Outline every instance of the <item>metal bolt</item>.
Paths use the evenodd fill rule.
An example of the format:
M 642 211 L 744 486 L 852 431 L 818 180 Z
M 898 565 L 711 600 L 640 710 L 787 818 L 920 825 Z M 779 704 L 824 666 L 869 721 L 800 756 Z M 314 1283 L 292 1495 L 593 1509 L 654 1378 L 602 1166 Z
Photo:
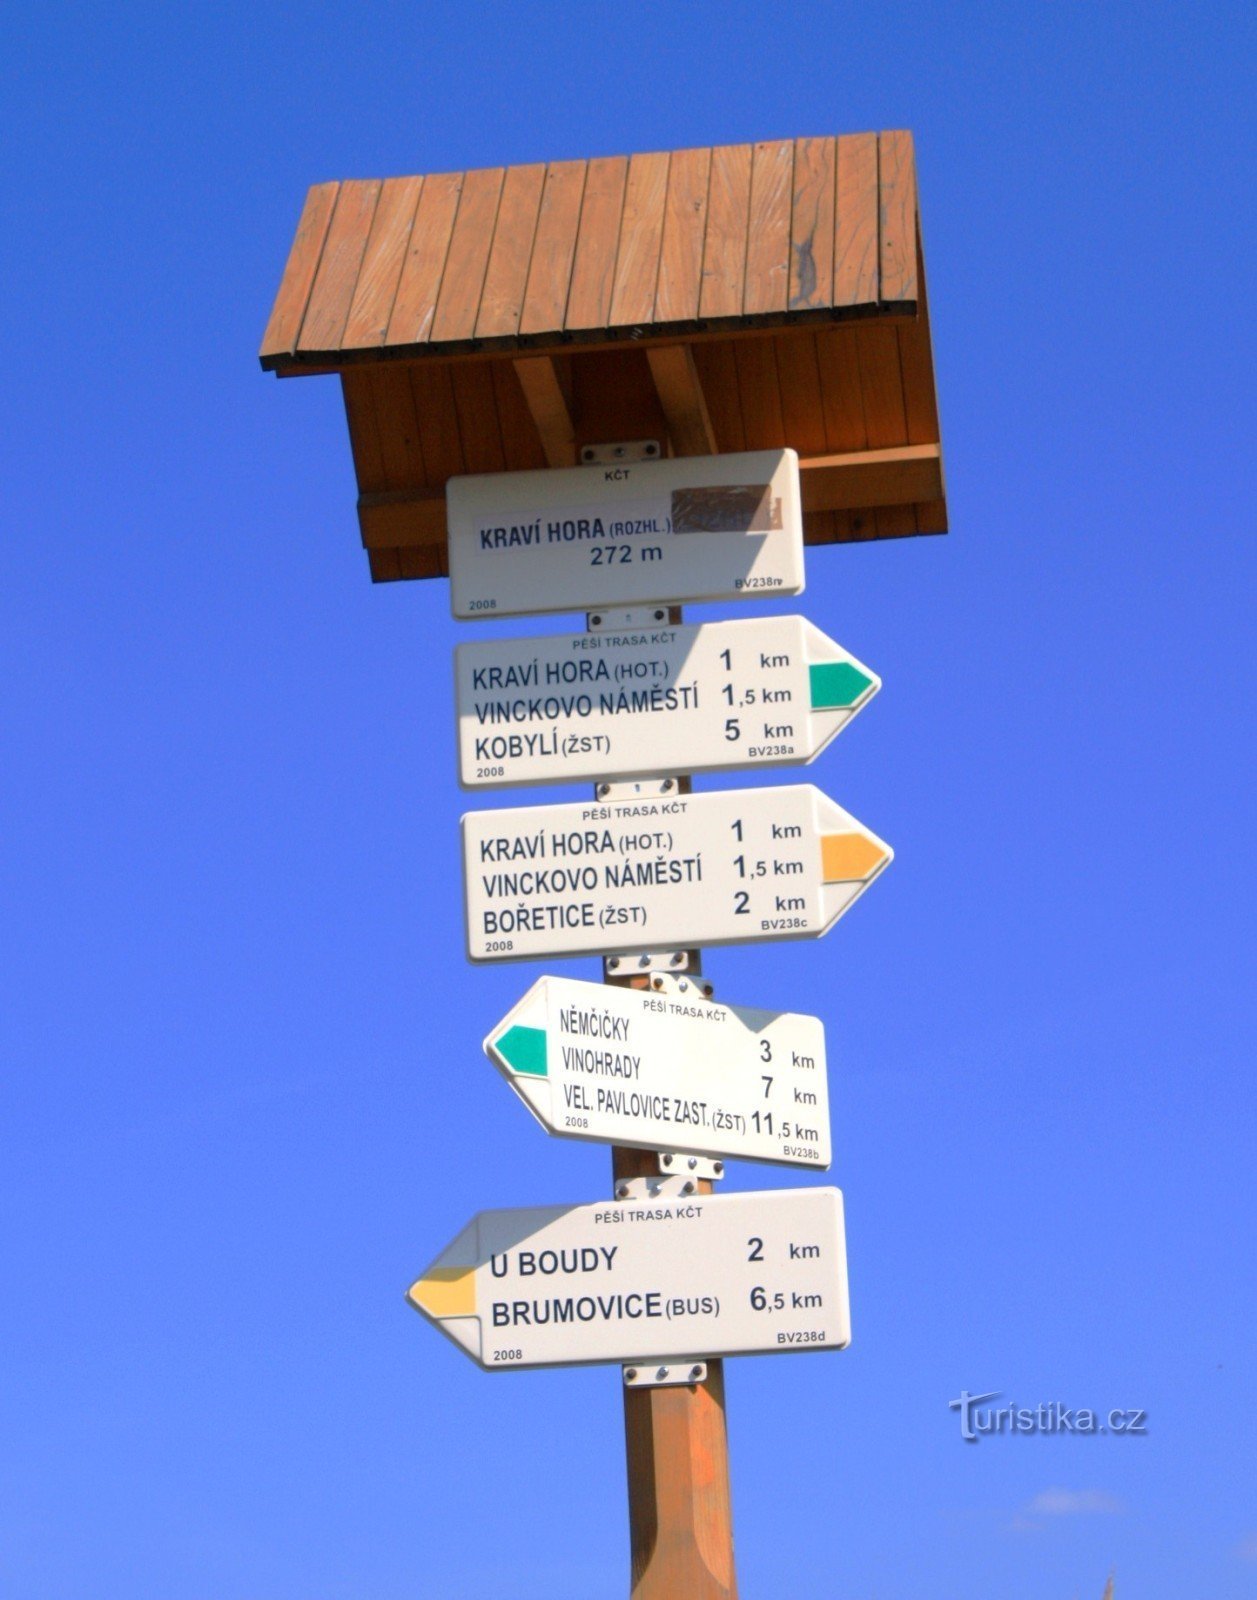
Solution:
M 639 956 L 639 967 L 645 968 L 649 967 L 651 957 L 647 954 Z
M 624 1371 L 625 1379 L 630 1382 L 634 1381 L 638 1375 L 638 1370 L 634 1367 L 627 1367 Z
M 692 1171 L 696 1169 L 697 1163 L 697 1158 L 691 1156 L 688 1160 L 688 1168 Z
M 597 796 L 600 798 L 606 797 L 610 791 L 610 785 L 606 782 L 597 784 Z
M 623 446 L 616 446 L 613 452 L 614 456 L 618 458 L 623 456 L 625 454 L 625 450 Z
M 612 956 L 607 958 L 607 965 L 609 969 L 614 970 L 618 968 L 620 963 L 620 958 L 617 956 Z
M 722 1175 L 724 1170 L 724 1164 L 722 1160 L 717 1160 L 713 1162 L 713 1170 L 718 1175 Z
M 603 619 L 601 614 L 591 614 L 589 621 L 594 627 L 601 625 Z
M 673 953 L 670 958 L 671 965 L 676 966 L 682 964 L 685 958 L 684 953 L 679 951 Z
M 661 1164 L 665 1166 L 670 1166 L 672 1163 L 674 1158 L 672 1154 L 663 1154 L 661 1157 Z
M 663 792 L 669 792 L 674 786 L 674 779 L 668 778 L 662 781 L 661 787 Z
M 681 992 L 685 992 L 688 988 L 688 983 L 686 979 L 681 979 L 678 984 L 678 987 Z
M 696 1382 L 701 1379 L 703 1373 L 703 1369 L 701 1365 L 695 1365 L 690 1370 L 690 1376 L 691 1380 Z
M 663 988 L 663 979 L 656 975 L 652 980 L 652 989 L 659 990 Z
M 656 1375 L 657 1379 L 661 1381 L 667 1377 L 669 1369 L 665 1366 L 662 1366 L 657 1369 Z
M 622 1199 L 627 1198 L 630 1192 L 629 1187 L 627 1183 L 621 1182 L 616 1185 L 616 1196 Z
M 658 452 L 658 446 L 654 442 L 646 444 L 646 455 L 656 455 Z
M 687 1195 L 695 1192 L 696 1186 L 692 1180 L 687 1180 L 682 1187 L 682 1193 Z
M 714 986 L 708 982 L 702 985 L 702 991 L 705 997 L 710 998 L 714 993 Z
M 654 620 L 661 621 L 665 619 L 666 614 L 663 609 L 656 609 L 653 614 Z

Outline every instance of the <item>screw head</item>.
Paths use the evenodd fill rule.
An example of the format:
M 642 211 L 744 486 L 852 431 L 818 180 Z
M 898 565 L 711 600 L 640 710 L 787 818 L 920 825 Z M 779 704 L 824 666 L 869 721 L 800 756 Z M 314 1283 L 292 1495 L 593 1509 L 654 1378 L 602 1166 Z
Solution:
M 693 1157 L 690 1157 L 687 1164 L 690 1171 L 696 1170 L 697 1162 L 697 1158 Z
M 630 1382 L 634 1381 L 638 1375 L 638 1370 L 634 1367 L 627 1367 L 624 1371 L 625 1379 Z
M 682 964 L 685 958 L 683 952 L 677 951 L 672 954 L 670 960 L 671 965 L 676 966 Z
M 663 621 L 667 613 L 662 609 L 656 609 L 653 614 L 654 620 L 659 621 Z
M 687 1180 L 682 1187 L 682 1193 L 687 1195 L 693 1193 L 695 1190 L 695 1185 L 693 1181 Z
M 703 1369 L 701 1365 L 696 1365 L 691 1368 L 690 1373 L 691 1380 L 697 1381 L 702 1378 Z
M 659 990 L 663 988 L 663 981 L 661 977 L 655 976 L 652 980 L 652 989 Z
M 629 1194 L 629 1187 L 627 1183 L 621 1182 L 616 1185 L 616 1196 L 622 1199 L 627 1198 Z
M 674 779 L 668 778 L 662 781 L 661 787 L 664 793 L 670 791 L 674 786 Z
M 681 979 L 678 984 L 678 988 L 681 992 L 685 992 L 689 986 L 687 980 Z
M 724 1169 L 724 1164 L 722 1160 L 717 1160 L 713 1162 L 713 1170 L 718 1174 L 722 1174 Z
M 670 1166 L 672 1163 L 674 1158 L 672 1154 L 663 1154 L 661 1157 L 661 1163 L 665 1166 Z
M 657 1379 L 662 1380 L 667 1377 L 669 1369 L 665 1366 L 662 1366 L 657 1369 L 656 1375 Z
M 643 955 L 639 957 L 639 967 L 645 968 L 650 966 L 650 955 Z
M 591 624 L 595 626 L 600 626 L 603 620 L 601 614 L 591 614 L 589 619 Z
M 607 958 L 607 965 L 609 969 L 614 970 L 618 968 L 620 963 L 620 958 L 617 956 L 612 956 Z

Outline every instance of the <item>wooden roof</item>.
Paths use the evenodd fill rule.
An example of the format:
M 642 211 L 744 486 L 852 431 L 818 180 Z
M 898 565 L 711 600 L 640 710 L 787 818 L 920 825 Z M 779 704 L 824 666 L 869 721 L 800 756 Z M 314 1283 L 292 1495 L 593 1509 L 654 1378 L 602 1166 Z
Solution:
M 260 352 L 262 366 L 284 376 L 336 371 L 342 379 L 358 484 L 361 533 L 375 579 L 437 575 L 445 571 L 444 483 L 451 474 L 574 464 L 582 444 L 654 437 L 675 455 L 792 446 L 802 457 L 806 538 L 821 543 L 946 530 L 946 517 L 911 134 L 884 132 L 508 167 L 433 176 L 321 183 L 310 189 Z
M 886 132 L 494 168 L 431 176 L 323 183 L 311 187 L 261 352 L 265 368 L 490 348 L 679 331 L 701 323 L 785 323 L 802 318 L 916 312 L 918 304 L 915 177 L 910 134 Z

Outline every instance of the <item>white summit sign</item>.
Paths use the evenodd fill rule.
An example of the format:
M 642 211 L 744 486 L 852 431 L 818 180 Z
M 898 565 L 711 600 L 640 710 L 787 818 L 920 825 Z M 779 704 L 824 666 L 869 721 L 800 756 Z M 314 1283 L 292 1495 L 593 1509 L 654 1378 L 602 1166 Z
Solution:
M 656 990 L 637 990 L 550 976 L 541 978 L 485 1040 L 485 1051 L 546 1129 L 556 1135 L 671 1152 L 756 1159 L 822 1169 L 831 1163 L 824 1029 L 817 1017 L 723 1005 L 703 997 L 691 979 L 658 976 Z
M 460 644 L 455 657 L 461 783 L 467 788 L 633 777 L 810 762 L 881 687 L 875 674 L 799 615 L 758 619 L 695 625 L 652 624 L 540 638 L 484 640 Z
M 686 795 L 665 795 L 465 813 L 462 822 L 468 957 L 474 961 L 513 960 L 555 955 L 677 949 L 823 935 L 893 858 L 890 847 L 811 784 Z
M 446 487 L 452 614 L 464 619 L 579 610 L 610 606 L 791 595 L 804 589 L 798 457 L 792 449 L 522 472 L 452 477 Z
M 408 1291 L 410 1302 L 479 1364 L 489 1370 L 605 1362 L 646 1362 L 846 1347 L 850 1334 L 842 1195 L 835 1187 L 686 1197 L 669 1179 L 659 1193 L 648 1197 L 574 1206 L 491 1211 L 478 1214 Z

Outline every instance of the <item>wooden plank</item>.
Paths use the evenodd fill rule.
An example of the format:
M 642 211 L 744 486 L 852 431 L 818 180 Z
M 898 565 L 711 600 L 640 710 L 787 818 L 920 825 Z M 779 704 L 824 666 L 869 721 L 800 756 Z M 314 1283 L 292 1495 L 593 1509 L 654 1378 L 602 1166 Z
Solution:
M 546 463 L 550 467 L 573 466 L 576 462 L 575 427 L 568 403 L 553 360 L 549 355 L 515 359 L 513 365 L 525 400 L 539 435 Z
M 420 548 L 399 549 L 388 553 L 396 558 L 398 565 L 397 577 L 405 579 L 423 579 L 441 577 L 446 569 L 442 558 L 446 548 L 444 542 L 439 546 Z M 375 556 L 378 552 L 372 551 L 371 556 Z
M 486 363 L 461 361 L 451 364 L 450 373 L 466 472 L 471 473 L 498 472 L 506 468 L 491 368 Z
M 342 183 L 315 278 L 298 342 L 298 351 L 319 353 L 339 350 L 381 186 L 378 180 Z
M 746 269 L 743 296 L 743 313 L 751 316 L 785 312 L 788 300 L 791 251 L 791 212 L 793 165 L 793 141 L 758 142 L 754 147 L 748 222 Z
M 907 310 L 915 307 L 918 292 L 917 269 L 917 201 L 912 134 L 905 131 L 883 132 L 879 137 L 879 187 L 880 281 L 879 298 L 884 306 Z
M 775 336 L 772 341 L 775 353 L 784 430 L 787 443 L 802 455 L 823 455 L 828 450 L 821 394 L 815 334 L 810 328 Z
M 652 323 L 659 269 L 669 162 L 667 152 L 631 156 L 628 169 L 609 317 L 610 326 L 621 327 Z
M 430 336 L 437 299 L 446 263 L 451 235 L 462 189 L 463 174 L 432 175 L 425 178 L 385 339 L 385 346 L 409 346 L 427 342 Z
M 827 449 L 832 452 L 856 451 L 868 447 L 868 437 L 862 398 L 859 355 L 854 326 L 840 329 L 822 329 L 816 331 L 816 344 Z
M 539 434 L 527 405 L 518 376 L 511 361 L 499 360 L 488 364 L 492 376 L 505 462 L 507 470 L 533 470 L 547 466 Z
M 936 498 L 941 492 L 941 454 L 937 442 L 850 453 L 800 457 L 801 502 L 804 511 L 852 509 L 874 507 L 902 507 Z
M 491 168 L 466 172 L 433 320 L 431 338 L 433 342 L 457 342 L 470 340 L 474 334 L 503 183 L 504 168 Z
M 427 481 L 427 464 L 421 442 L 421 429 L 407 367 L 397 363 L 382 363 L 368 369 L 371 377 L 383 468 L 382 488 L 386 490 L 411 490 Z
M 901 323 L 897 329 L 908 441 L 915 444 L 941 440 L 938 414 L 925 273 L 918 243 L 919 314 L 915 319 Z M 941 533 L 947 531 L 947 516 L 942 472 L 937 496 L 919 501 L 915 508 L 917 530 L 922 533 Z
M 571 411 L 575 424 L 577 445 L 618 441 L 665 440 L 669 428 L 644 350 L 634 343 L 607 350 L 578 352 L 571 360 Z
M 449 362 L 428 359 L 415 364 L 408 369 L 425 464 L 424 481 L 429 487 L 442 487 L 450 476 L 466 471 L 457 412 L 454 401 Z
M 370 550 L 368 554 L 370 574 L 374 582 L 394 581 L 402 577 L 397 550 Z
M 475 330 L 476 338 L 513 337 L 518 331 L 545 175 L 544 164 L 509 167 L 506 172 Z
M 703 319 L 742 316 L 753 152 L 750 145 L 719 146 L 712 150 L 699 312 Z
M 610 308 L 628 167 L 626 157 L 593 158 L 588 165 L 566 311 L 562 325 L 569 331 L 607 328 L 610 322 Z
M 357 503 L 364 547 L 370 550 L 396 549 L 443 544 L 447 537 L 446 501 L 443 489 L 442 490 L 395 491 L 361 495 Z
M 771 336 L 734 341 L 734 348 L 739 394 L 746 439 L 745 448 L 749 450 L 781 448 L 788 444 L 782 411 L 776 360 Z
M 859 352 L 862 394 L 869 447 L 876 448 L 902 444 L 908 439 L 900 366 L 897 330 L 891 323 L 862 322 L 853 330 Z M 876 537 L 895 537 L 916 532 L 915 514 L 910 506 L 879 509 L 876 514 Z
M 546 172 L 519 330 L 521 335 L 557 334 L 563 327 L 588 162 L 582 160 L 549 164 Z
M 666 417 L 674 455 L 705 455 L 718 453 L 715 434 L 691 345 L 649 347 L 646 353 L 651 374 Z
M 382 186 L 341 342 L 341 348 L 376 348 L 383 344 L 396 295 L 423 185 L 422 177 L 386 179 Z
M 745 429 L 742 417 L 733 342 L 726 340 L 697 341 L 692 347 L 697 370 L 707 402 L 718 446 L 718 453 L 745 450 Z
M 836 185 L 833 304 L 836 308 L 871 307 L 877 303 L 879 280 L 879 207 L 877 141 L 875 133 L 838 137 L 836 151 Z
M 333 182 L 314 185 L 308 190 L 294 239 L 259 352 L 263 365 L 277 356 L 295 352 L 303 320 L 331 221 L 340 184 Z
M 347 369 L 341 375 L 342 393 L 359 493 L 380 490 L 386 487 L 384 466 L 375 411 L 374 391 L 371 368 Z
M 832 137 L 799 139 L 795 144 L 788 307 L 791 311 L 829 308 L 833 302 L 834 217 L 836 182 L 836 140 Z
M 655 323 L 694 322 L 699 312 L 711 158 L 710 148 L 677 151 L 671 155 L 664 213 L 659 272 L 654 311 Z

